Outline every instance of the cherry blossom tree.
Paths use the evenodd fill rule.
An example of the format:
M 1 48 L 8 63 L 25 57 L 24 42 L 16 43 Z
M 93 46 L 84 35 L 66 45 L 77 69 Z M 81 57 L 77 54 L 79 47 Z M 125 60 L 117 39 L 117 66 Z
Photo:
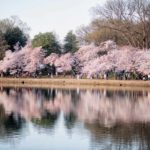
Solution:
M 21 69 L 22 72 L 31 72 L 29 73 L 35 72 L 38 68 L 38 67 L 42 62 L 43 64 L 44 54 L 44 50 L 40 48 L 42 47 L 36 48 L 32 48 L 28 46 L 25 47 L 18 51 L 12 52 L 10 50 L 6 51 L 5 57 L 4 58 L 0 63 L 0 71 L 5 72 L 7 72 L 9 69 L 10 74 L 14 74 L 19 70 L 17 69 Z
M 135 48 L 128 46 L 118 47 L 114 42 L 109 40 L 100 44 L 101 45 L 97 47 L 91 44 L 91 45 L 82 46 L 76 53 L 72 54 L 73 53 L 68 53 L 60 55 L 53 53 L 48 56 L 44 58 L 45 54 L 44 50 L 40 47 L 37 48 L 33 48 L 29 45 L 25 47 L 20 50 L 14 52 L 7 50 L 4 58 L 0 63 L 0 71 L 2 72 L 6 72 L 9 70 L 10 74 L 15 74 L 19 71 L 23 73 L 27 72 L 30 73 L 34 73 L 42 68 L 43 67 L 40 67 L 48 64 L 53 65 L 51 64 L 55 65 L 56 69 L 58 73 L 70 73 L 70 75 L 73 70 L 77 70 L 77 74 L 85 75 L 89 78 L 111 71 L 114 72 L 118 72 L 122 71 L 127 72 L 136 72 L 141 74 L 146 75 L 150 73 L 150 51 L 148 50 L 143 50 L 136 48 Z
M 140 51 L 136 53 L 135 66 L 136 70 L 142 73 L 146 74 L 150 74 L 150 51 Z
M 57 69 L 58 74 L 59 73 L 66 72 L 70 72 L 71 71 L 75 61 L 74 57 L 71 53 L 67 53 L 61 56 L 55 61 L 55 65 Z
M 59 57 L 59 55 L 55 53 L 51 53 L 49 56 L 44 59 L 44 64 L 55 64 L 55 62 Z
M 30 48 L 26 50 L 30 51 L 28 50 L 30 49 L 31 52 L 27 53 L 27 54 L 24 60 L 25 60 L 24 65 L 25 63 L 25 66 L 23 70 L 27 72 L 33 73 L 34 72 L 39 69 L 40 69 L 40 64 L 44 63 L 43 62 L 43 61 L 45 54 L 43 49 L 40 48 L 42 47 L 40 47 L 32 49 Z

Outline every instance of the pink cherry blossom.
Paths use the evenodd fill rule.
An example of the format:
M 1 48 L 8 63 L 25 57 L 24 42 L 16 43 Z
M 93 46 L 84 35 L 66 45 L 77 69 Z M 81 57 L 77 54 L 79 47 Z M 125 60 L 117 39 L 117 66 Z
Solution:
M 4 58 L 0 63 L 0 71 L 7 72 L 5 71 L 9 70 L 11 74 L 15 74 L 19 68 L 22 72 L 26 72 L 33 73 L 37 70 L 41 69 L 42 64 L 46 65 L 49 64 L 54 64 L 58 73 L 62 73 L 71 72 L 73 67 L 79 73 L 83 76 L 83 74 L 89 77 L 97 75 L 102 74 L 108 71 L 122 71 L 131 72 L 135 71 L 143 74 L 149 74 L 150 72 L 150 50 L 143 50 L 129 46 L 126 46 L 120 47 L 115 44 L 115 42 L 109 40 L 100 44 L 98 47 L 92 44 L 90 45 L 83 46 L 74 54 L 68 53 L 60 55 L 53 53 L 48 56 L 44 59 L 45 53 L 44 51 L 41 47 L 37 48 L 32 48 L 31 46 L 27 46 L 21 49 L 14 52 L 9 51 L 11 50 L 6 51 L 5 57 Z
M 15 74 L 16 73 L 18 68 L 21 68 L 23 72 L 24 71 L 31 72 L 35 72 L 37 68 L 40 63 L 43 63 L 44 55 L 44 50 L 40 48 L 42 47 L 36 48 L 32 48 L 27 46 L 18 51 L 12 52 L 10 50 L 6 51 L 5 57 L 4 58 L 1 62 L 0 69 L 0 71 L 6 72 L 9 68 L 9 70 L 11 74 Z
M 55 61 L 55 65 L 57 69 L 58 72 L 67 72 L 72 70 L 72 67 L 74 63 L 74 58 L 72 54 L 70 53 L 66 53 L 68 54 L 65 54 L 61 56 Z
M 54 64 L 57 59 L 59 58 L 58 54 L 54 53 L 51 54 L 47 57 L 44 59 L 44 64 Z

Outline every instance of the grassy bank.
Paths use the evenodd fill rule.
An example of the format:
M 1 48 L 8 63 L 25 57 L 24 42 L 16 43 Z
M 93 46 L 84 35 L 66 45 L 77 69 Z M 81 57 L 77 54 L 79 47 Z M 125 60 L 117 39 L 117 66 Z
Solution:
M 78 79 L 80 80 L 74 79 L 59 79 L 41 78 L 7 78 L 0 78 L 0 85 L 20 85 L 24 86 L 26 85 L 37 86 L 35 85 L 42 86 L 61 86 L 65 87 L 66 86 L 70 87 L 77 86 L 89 86 L 93 87 L 104 86 L 111 86 L 128 87 L 135 87 L 139 88 L 141 87 L 150 88 L 150 81 L 142 81 L 132 80 L 128 81 L 122 80 L 99 80 L 91 79 L 93 80 L 87 79 Z

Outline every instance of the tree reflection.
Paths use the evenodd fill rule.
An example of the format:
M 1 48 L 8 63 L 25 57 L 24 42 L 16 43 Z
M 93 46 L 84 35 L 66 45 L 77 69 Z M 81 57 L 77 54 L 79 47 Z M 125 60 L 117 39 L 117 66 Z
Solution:
M 7 112 L 13 112 L 16 114 L 20 114 L 24 119 L 30 120 L 35 118 L 40 120 L 44 116 L 45 112 L 55 114 L 62 110 L 66 115 L 68 119 L 70 114 L 74 114 L 78 119 L 84 121 L 84 120 L 89 121 L 100 121 L 101 123 L 107 121 L 113 121 L 113 123 L 120 121 L 130 122 L 133 121 L 150 121 L 150 113 L 148 107 L 150 104 L 150 100 L 148 97 L 148 92 L 144 91 L 113 90 L 101 89 L 103 90 L 82 90 L 78 91 L 75 89 L 72 90 L 68 89 L 69 90 L 59 89 L 56 93 L 56 89 L 47 89 L 17 88 L 5 88 L 0 91 L 0 104 L 4 107 Z M 147 111 L 147 115 L 144 115 L 144 111 Z
M 121 124 L 111 128 L 107 128 L 98 124 L 90 124 L 86 123 L 85 126 L 85 128 L 89 130 L 91 134 L 91 139 L 92 143 L 91 147 L 93 147 L 93 150 L 96 145 L 101 145 L 105 148 L 104 149 L 109 147 L 110 149 L 121 150 L 129 150 L 134 149 L 143 150 L 149 150 L 150 148 L 150 124 L 131 124 Z
M 59 116 L 59 113 L 54 113 L 54 114 L 47 112 L 45 112 L 41 118 L 42 119 L 39 119 L 33 118 L 32 121 L 34 124 L 35 125 L 41 128 L 46 129 L 53 129 L 55 126 L 57 120 Z
M 66 128 L 68 129 L 72 129 L 74 126 L 77 120 L 77 119 L 76 115 L 72 112 L 70 112 L 70 113 L 64 116 L 65 124 Z
M 103 145 L 103 149 L 133 149 L 136 142 L 139 149 L 150 149 L 149 138 L 150 140 L 150 108 L 150 99 L 148 91 L 115 90 L 101 89 L 95 90 L 63 89 L 56 89 L 52 88 L 47 89 L 33 88 L 1 88 L 0 93 L 0 136 L 6 135 L 9 133 L 20 132 L 24 124 L 24 120 L 32 122 L 35 128 L 41 129 L 47 132 L 47 130 L 53 131 L 59 118 L 60 114 L 63 114 L 65 126 L 70 132 L 76 126 L 77 122 L 81 122 L 86 126 L 84 126 L 91 134 L 92 148 L 96 145 Z
M 19 114 L 14 114 L 12 111 L 10 114 L 6 114 L 5 110 L 3 106 L 4 105 L 0 105 L 0 138 L 2 138 L 13 135 L 19 134 L 22 129 L 25 122 L 24 121 Z
M 5 110 L 2 104 L 0 104 L 0 123 L 4 123 L 5 119 Z
M 21 129 L 24 122 L 24 121 L 19 114 L 15 114 L 11 113 L 11 114 L 7 116 L 4 122 L 4 125 L 7 131 L 10 133 L 14 131 L 15 131 L 15 132 L 20 130 Z

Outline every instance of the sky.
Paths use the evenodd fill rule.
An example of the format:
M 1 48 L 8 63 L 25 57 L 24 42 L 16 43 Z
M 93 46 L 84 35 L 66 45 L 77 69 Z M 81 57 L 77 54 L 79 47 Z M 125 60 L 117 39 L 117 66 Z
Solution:
M 82 25 L 88 25 L 88 24 L 92 18 L 92 15 L 91 8 L 97 5 L 98 4 L 103 5 L 106 0 L 0 0 L 0 19 L 8 18 L 11 16 L 18 16 L 22 21 L 27 23 L 31 30 L 30 31 L 30 35 L 32 39 L 37 33 L 42 32 L 51 32 L 51 31 L 55 32 L 58 36 L 61 41 L 65 36 L 69 30 L 73 30 L 74 31 Z

